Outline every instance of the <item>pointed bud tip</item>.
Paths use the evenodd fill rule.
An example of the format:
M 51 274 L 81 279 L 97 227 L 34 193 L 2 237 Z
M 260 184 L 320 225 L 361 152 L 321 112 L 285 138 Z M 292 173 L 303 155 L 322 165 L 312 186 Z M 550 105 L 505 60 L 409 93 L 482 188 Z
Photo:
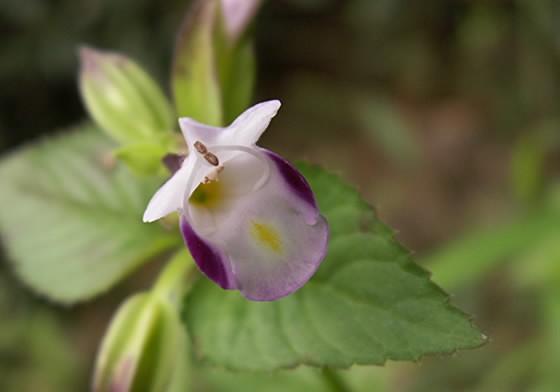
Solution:
M 117 372 L 113 377 L 110 383 L 110 390 L 117 392 L 127 392 L 131 389 L 137 360 L 131 356 L 124 359 L 121 363 L 117 365 Z
M 78 48 L 78 56 L 80 61 L 82 73 L 90 73 L 101 74 L 102 67 L 104 64 L 119 65 L 126 63 L 127 59 L 126 57 L 118 53 L 95 49 L 86 45 L 83 45 Z
M 222 11 L 223 13 L 225 25 L 228 35 L 231 40 L 236 40 L 243 33 L 254 18 L 262 1 L 260 0 L 221 0 Z
M 87 72 L 94 72 L 99 69 L 99 62 L 100 52 L 90 47 L 83 45 L 78 48 L 78 56 L 80 61 L 81 69 L 82 73 Z

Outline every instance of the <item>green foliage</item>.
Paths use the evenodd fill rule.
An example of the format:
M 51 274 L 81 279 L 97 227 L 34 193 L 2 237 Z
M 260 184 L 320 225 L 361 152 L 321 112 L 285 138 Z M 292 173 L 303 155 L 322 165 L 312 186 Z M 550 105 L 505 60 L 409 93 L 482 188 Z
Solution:
M 309 283 L 296 293 L 278 301 L 270 303 L 248 302 L 235 292 L 225 292 L 206 280 L 202 280 L 195 285 L 185 304 L 185 318 L 197 353 L 208 362 L 234 369 L 266 370 L 291 367 L 301 364 L 335 367 L 347 367 L 353 364 L 382 364 L 389 360 L 415 360 L 428 353 L 446 353 L 481 345 L 485 338 L 471 324 L 467 317 L 448 303 L 448 297 L 429 280 L 428 273 L 412 262 L 410 254 L 395 241 L 389 229 L 378 221 L 372 209 L 361 200 L 356 192 L 335 177 L 316 168 L 302 166 L 302 171 L 316 192 L 321 210 L 328 219 L 331 230 L 330 248 L 323 265 Z
M 412 135 L 412 131 L 399 111 L 397 107 L 388 100 L 378 97 L 366 97 L 360 96 L 356 101 L 356 115 L 363 125 L 367 135 L 375 145 L 379 145 L 388 156 L 394 161 L 405 166 L 410 166 L 413 164 L 418 164 L 419 158 L 419 148 Z
M 160 138 L 155 138 L 151 141 L 131 143 L 121 147 L 115 150 L 115 156 L 122 161 L 135 173 L 142 176 L 165 175 L 167 171 L 162 162 L 164 156 L 171 151 L 177 150 L 173 142 L 173 134 L 170 134 Z
M 200 373 L 204 377 L 198 381 L 198 390 L 222 392 L 253 391 L 263 390 L 269 392 L 281 392 L 285 391 L 304 392 L 322 392 L 329 389 L 321 375 L 321 371 L 316 369 L 302 368 L 294 370 L 271 373 L 264 373 L 232 372 L 225 370 L 209 368 L 202 368 Z
M 541 137 L 522 137 L 516 144 L 512 152 L 511 164 L 512 184 L 515 195 L 522 201 L 529 202 L 534 201 L 537 196 L 541 193 L 543 182 L 543 171 L 545 160 L 546 150 Z
M 3 159 L 0 164 L 0 177 L 2 184 L 0 200 L 4 208 L 0 209 L 0 232 L 5 249 L 17 275 L 35 291 L 59 302 L 68 303 L 85 300 L 107 289 L 142 263 L 179 242 L 176 234 L 165 232 L 158 225 L 141 224 L 142 213 L 157 184 L 154 180 L 140 180 L 133 177 L 128 170 L 112 161 L 110 151 L 114 146 L 97 129 L 87 126 L 68 134 L 22 149 Z
M 295 369 L 260 372 L 236 372 L 196 363 L 195 371 L 192 372 L 193 376 L 192 391 L 222 392 L 253 391 L 279 392 L 283 391 L 298 392 L 321 392 L 330 391 L 377 392 L 386 391 L 387 382 L 384 376 L 387 372 L 385 368 L 365 366 L 355 366 L 348 370 L 320 369 L 302 366 Z
M 544 244 L 546 251 L 553 249 L 548 242 L 551 236 L 557 237 L 557 229 L 560 222 L 560 210 L 550 200 L 545 207 L 517 217 L 508 222 L 488 228 L 477 229 L 439 249 L 423 261 L 431 268 L 434 281 L 446 288 L 455 287 L 473 282 L 498 265 L 516 257 L 521 259 L 523 255 L 527 255 L 527 261 L 534 257 L 543 261 L 540 251 L 536 251 Z M 542 269 L 546 269 L 551 263 L 530 263 L 523 267 L 526 273 L 528 268 L 532 271 L 530 276 L 535 277 L 542 274 Z M 551 253 L 546 253 L 544 259 L 550 258 Z M 529 275 L 524 277 L 529 279 Z
M 5 278 L 5 270 L 0 267 L 0 318 L 2 322 L 0 326 L 0 390 L 7 391 L 33 392 L 38 390 L 48 392 L 74 391 L 85 375 L 84 369 L 85 363 L 79 355 L 79 350 L 69 337 L 67 326 L 53 314 L 52 310 L 43 304 L 37 304 L 21 291 L 19 286 Z
M 546 286 L 554 287 L 560 284 L 560 243 L 559 239 L 560 233 L 560 229 L 558 226 L 557 229 L 545 234 L 542 239 L 535 243 L 535 246 L 529 248 L 515 259 L 516 262 L 513 268 L 514 277 L 516 282 L 523 287 L 529 286 L 536 287 Z

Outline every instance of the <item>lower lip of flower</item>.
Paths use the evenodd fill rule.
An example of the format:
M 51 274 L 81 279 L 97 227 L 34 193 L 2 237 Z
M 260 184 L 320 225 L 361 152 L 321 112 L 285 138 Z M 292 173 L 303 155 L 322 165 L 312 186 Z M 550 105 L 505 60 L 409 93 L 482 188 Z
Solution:
M 283 254 L 283 246 L 281 237 L 278 231 L 271 225 L 262 222 L 252 221 L 250 230 L 253 238 L 256 242 L 264 248 L 275 253 L 279 254 Z

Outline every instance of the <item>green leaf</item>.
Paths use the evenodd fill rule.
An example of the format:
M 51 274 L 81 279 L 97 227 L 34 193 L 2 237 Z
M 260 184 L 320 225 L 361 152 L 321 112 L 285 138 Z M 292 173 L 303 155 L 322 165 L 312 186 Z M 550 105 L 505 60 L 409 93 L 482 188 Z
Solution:
M 202 359 L 214 364 L 233 369 L 265 370 L 291 367 L 301 364 L 335 367 L 347 367 L 353 364 L 382 364 L 389 360 L 416 360 L 427 354 L 452 352 L 481 345 L 486 339 L 471 323 L 467 316 L 449 304 L 449 297 L 430 281 L 428 273 L 412 262 L 409 253 L 395 241 L 390 230 L 377 219 L 372 209 L 362 201 L 357 193 L 334 176 L 312 167 L 303 166 L 302 170 L 315 190 L 322 213 L 327 217 L 331 230 L 331 236 L 328 255 L 317 273 L 310 282 L 295 294 L 274 302 L 267 303 L 251 302 L 241 297 L 239 293 L 222 290 L 206 279 L 200 279 L 185 302 L 184 316 L 196 351 Z
M 172 87 L 177 114 L 181 116 L 188 116 L 206 124 L 220 126 L 223 121 L 221 93 L 219 83 L 215 46 L 216 42 L 216 26 L 215 21 L 219 6 L 215 0 L 197 0 L 183 23 L 177 39 L 172 72 Z
M 144 208 L 159 183 L 151 179 L 138 179 L 133 177 L 128 170 L 112 161 L 111 151 L 115 146 L 91 126 L 80 129 L 17 151 L 0 162 L 0 179 L 2 184 L 0 218 L 0 232 L 3 244 L 18 276 L 34 290 L 56 301 L 70 303 L 87 299 L 106 290 L 143 262 L 178 243 L 177 236 L 164 231 L 159 225 L 143 224 L 141 219 Z

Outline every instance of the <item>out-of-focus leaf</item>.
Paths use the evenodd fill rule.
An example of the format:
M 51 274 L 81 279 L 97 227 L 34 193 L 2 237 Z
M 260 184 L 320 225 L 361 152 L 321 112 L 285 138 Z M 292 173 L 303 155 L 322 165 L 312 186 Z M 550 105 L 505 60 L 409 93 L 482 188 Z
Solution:
M 513 151 L 511 165 L 512 184 L 515 192 L 519 199 L 528 202 L 533 201 L 542 189 L 543 181 L 543 173 L 545 153 L 545 147 L 542 141 L 537 137 L 525 137 L 518 141 Z
M 319 392 L 328 391 L 329 387 L 323 378 L 320 369 L 300 368 L 294 370 L 273 372 L 235 372 L 209 367 L 201 367 L 195 372 L 197 381 L 194 391 L 202 390 L 210 392 L 264 391 L 269 392 L 281 392 L 285 391 L 304 392 Z
M 19 315 L 15 318 L 13 314 L 3 314 L 3 324 L 0 330 L 0 350 L 2 358 L 0 362 L 0 389 L 4 391 L 18 391 L 29 392 L 38 390 L 49 392 L 72 391 L 72 385 L 76 385 L 82 376 L 80 367 L 84 365 L 80 360 L 78 353 L 69 343 L 61 325 L 50 313 L 44 310 L 35 310 L 34 314 Z
M 236 292 L 224 291 L 205 279 L 196 284 L 185 303 L 185 317 L 195 350 L 203 360 L 232 369 L 266 370 L 290 367 L 300 364 L 335 367 L 347 367 L 353 364 L 382 364 L 388 360 L 415 360 L 429 353 L 449 353 L 459 349 L 477 347 L 486 339 L 471 323 L 467 316 L 449 304 L 449 297 L 430 281 L 428 273 L 412 262 L 409 253 L 395 241 L 390 230 L 377 219 L 372 209 L 362 201 L 357 193 L 334 176 L 313 167 L 302 165 L 301 169 L 315 190 L 322 213 L 327 217 L 331 231 L 328 255 L 318 272 L 307 285 L 296 293 L 275 302 L 263 303 L 247 301 Z
M 16 274 L 32 289 L 56 301 L 70 303 L 87 299 L 107 289 L 143 262 L 178 243 L 177 237 L 162 230 L 160 226 L 142 224 L 141 219 L 143 211 L 157 184 L 153 179 L 140 180 L 131 176 L 127 170 L 111 161 L 111 151 L 113 144 L 91 127 L 85 127 L 69 134 L 39 143 L 15 152 L 0 162 L 0 180 L 2 184 L 0 195 L 0 235 Z
M 389 379 L 395 367 L 390 364 L 386 364 L 384 367 L 370 366 L 354 366 L 348 370 L 344 370 L 338 371 L 338 375 L 342 378 L 343 383 L 348 386 L 348 389 L 354 392 L 385 392 L 390 390 Z
M 551 286 L 560 285 L 560 226 L 557 226 L 556 230 L 552 230 L 517 258 L 513 269 L 514 277 L 517 283 L 523 286 L 528 286 L 541 287 L 542 285 Z
M 410 129 L 402 115 L 389 101 L 381 98 L 371 98 L 363 100 L 359 100 L 355 106 L 357 111 L 356 115 L 361 121 L 364 130 L 371 141 L 376 145 L 380 146 L 387 156 L 398 163 L 407 165 L 415 163 L 419 158 L 419 153 L 417 144 L 413 137 Z
M 33 303 L 12 280 L 4 279 L 6 271 L 0 265 L 0 318 L 2 322 L 0 326 L 0 390 L 7 391 L 33 392 L 39 390 L 46 392 L 73 392 L 83 380 L 85 375 L 83 371 L 84 364 L 76 346 L 69 340 L 66 329 L 50 310 L 41 304 Z
M 173 144 L 173 137 L 167 138 L 160 138 L 160 140 L 154 139 L 153 141 L 139 142 L 126 145 L 115 150 L 115 156 L 121 160 L 134 172 L 139 175 L 155 175 L 157 174 L 164 175 L 166 171 L 162 161 L 164 156 L 175 148 Z
M 446 288 L 456 287 L 474 281 L 493 268 L 500 264 L 525 251 L 546 236 L 552 231 L 557 229 L 560 222 L 560 217 L 557 211 L 548 209 L 544 211 L 538 211 L 523 217 L 519 217 L 510 222 L 504 223 L 485 229 L 478 229 L 447 245 L 438 250 L 433 254 L 425 258 L 423 265 L 429 266 L 434 281 Z
M 292 391 L 297 392 L 321 392 L 333 390 L 339 390 L 336 386 L 341 385 L 347 390 L 358 392 L 382 392 L 387 390 L 386 369 L 377 367 L 355 366 L 346 370 L 324 370 L 303 366 L 294 369 L 259 372 L 242 372 L 230 371 L 210 366 L 203 366 L 199 365 L 193 373 L 193 391 L 201 390 L 211 392 L 263 391 L 270 392 Z
M 539 364 L 539 361 L 542 348 L 538 341 L 530 341 L 526 343 L 522 343 L 514 347 L 486 373 L 484 378 L 476 390 L 482 392 L 509 391 L 516 390 L 518 386 L 526 384 Z
M 542 356 L 537 371 L 536 384 L 532 386 L 531 391 L 544 392 L 555 392 L 558 388 L 558 362 L 560 358 L 560 292 L 559 285 L 556 283 L 541 289 L 541 305 L 543 309 L 542 315 L 544 327 L 542 335 L 545 346 L 542 351 Z

